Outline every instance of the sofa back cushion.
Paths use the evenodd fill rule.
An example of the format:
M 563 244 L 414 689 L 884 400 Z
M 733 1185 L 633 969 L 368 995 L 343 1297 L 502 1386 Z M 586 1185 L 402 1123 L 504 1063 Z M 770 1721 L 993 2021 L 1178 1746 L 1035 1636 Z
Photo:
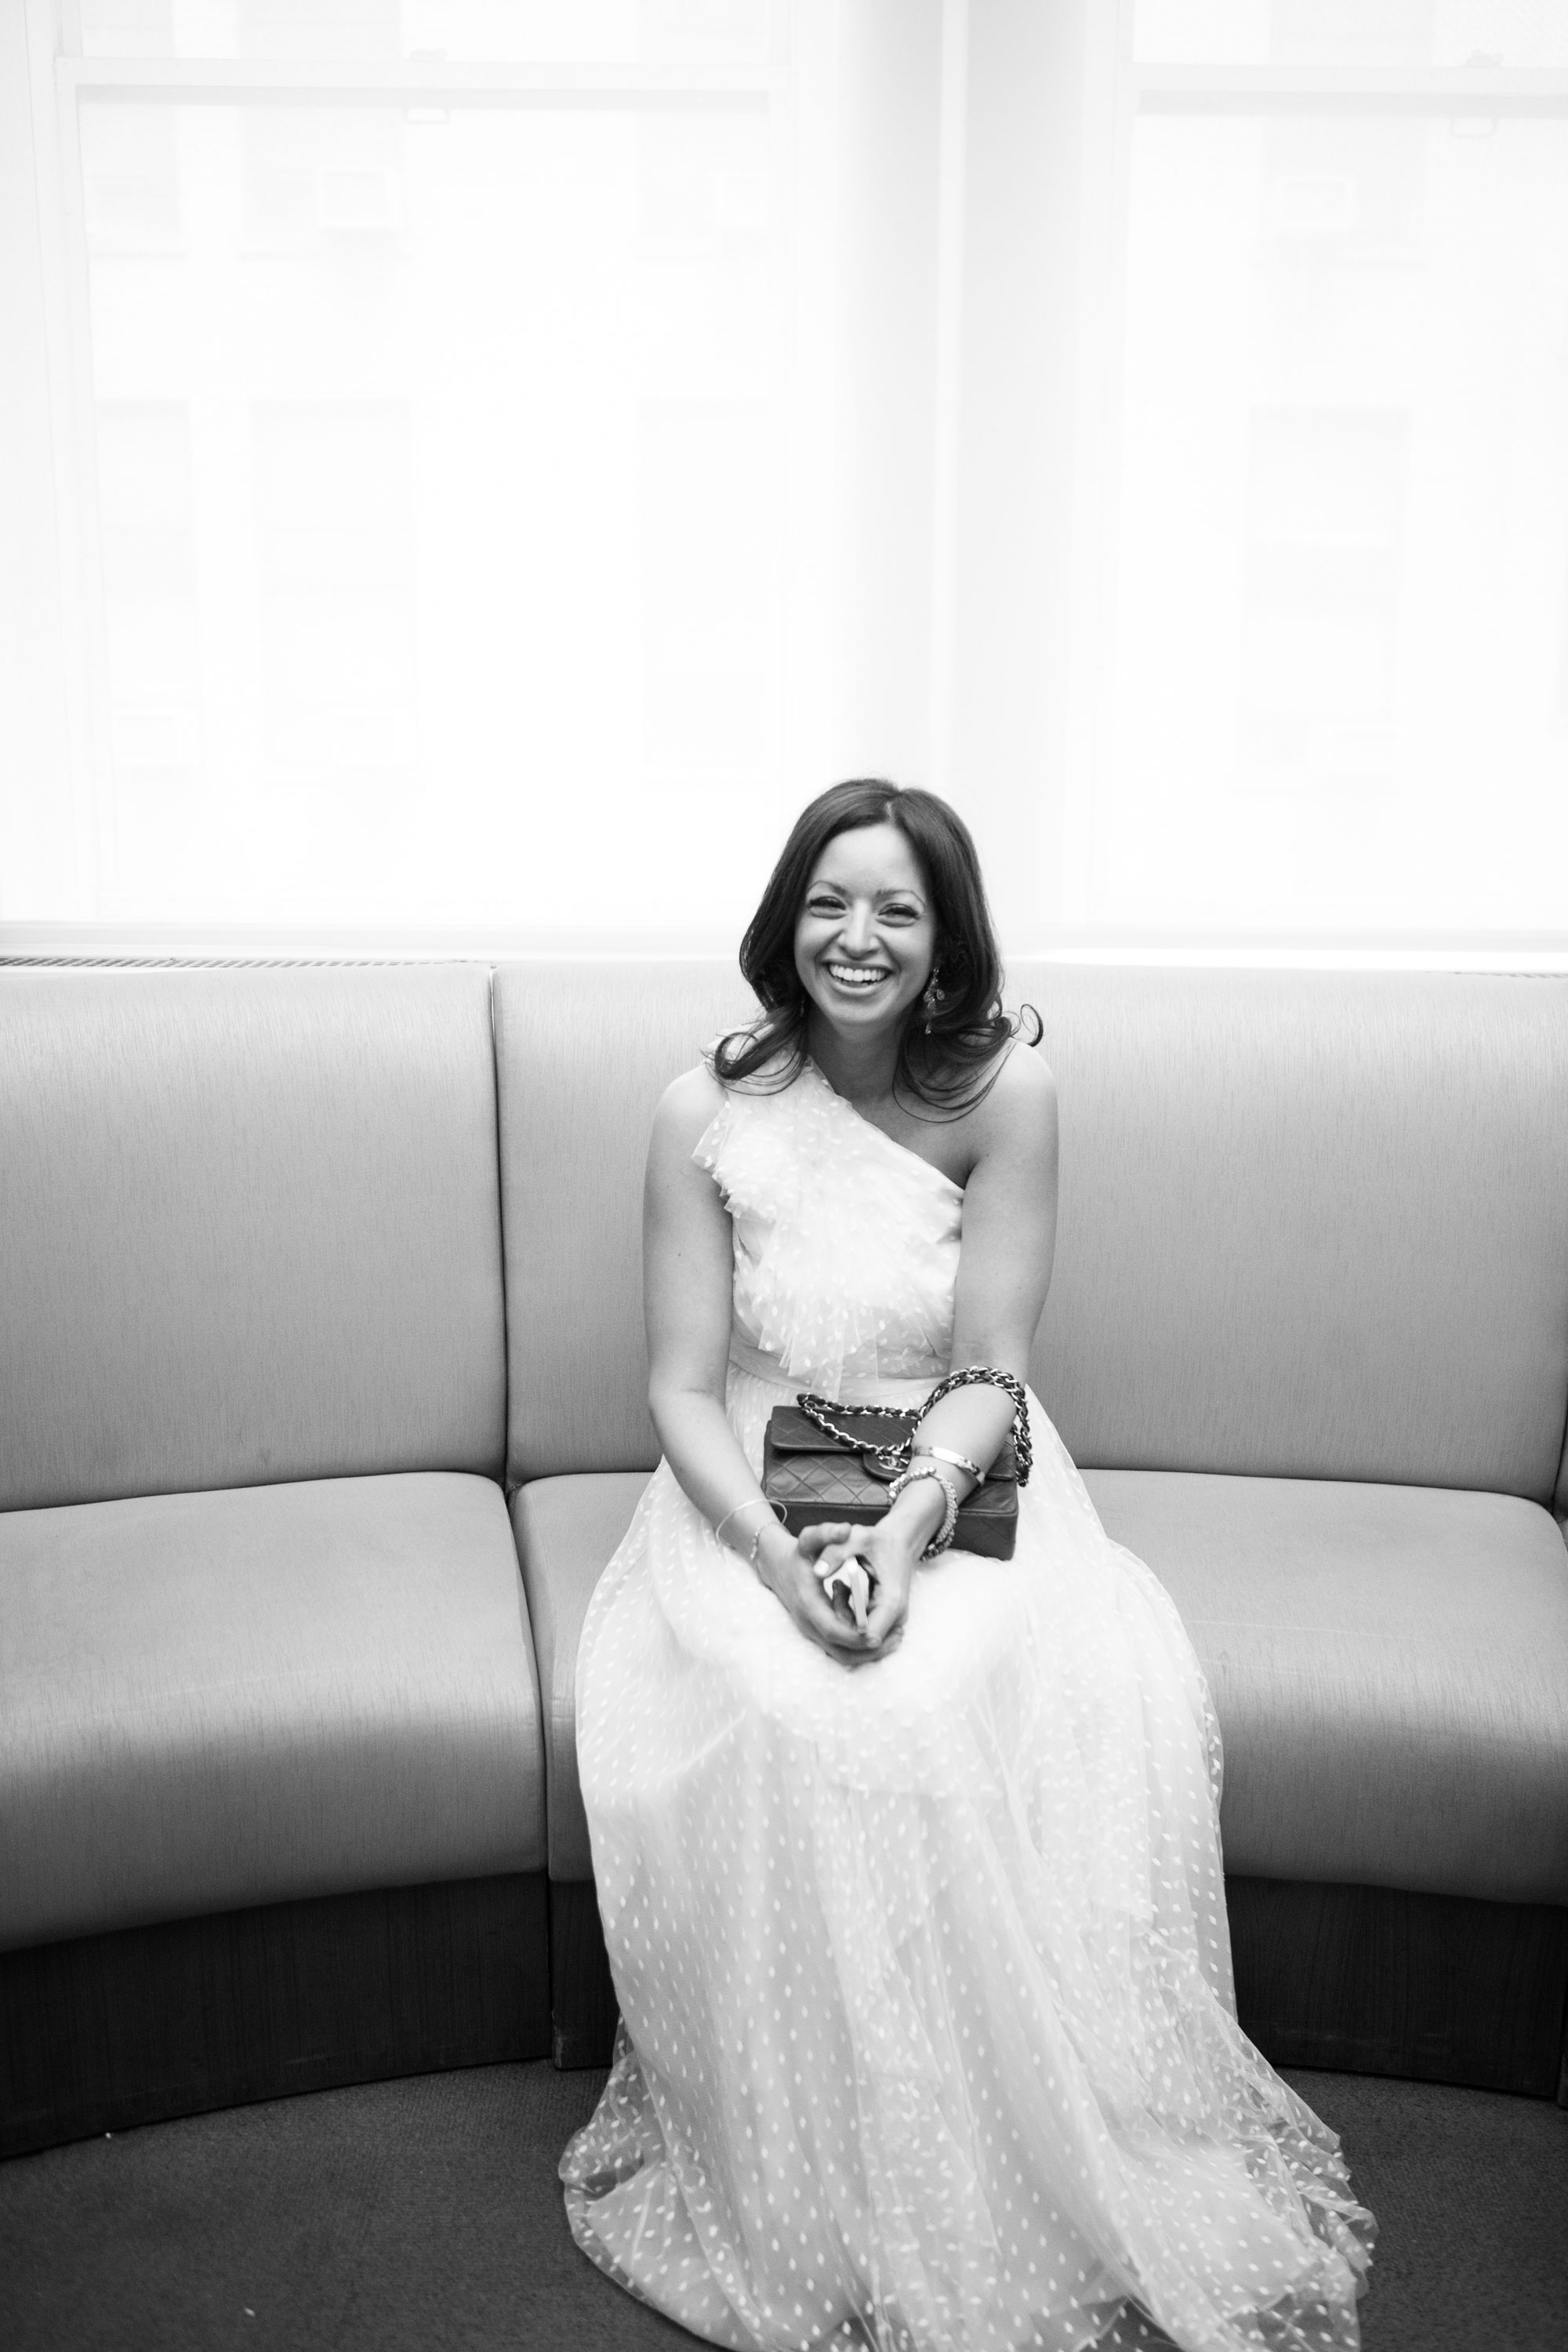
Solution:
M 492 1042 L 484 966 L 150 970 L 8 969 L 0 982 L 0 1507 L 20 1507 L 334 1475 L 426 1469 L 500 1471 L 504 1424 L 503 1319 Z
M 494 998 L 506 1254 L 509 1379 L 508 1482 L 562 1473 L 654 1466 L 659 1451 L 647 1412 L 641 1268 L 641 1184 L 653 1110 L 668 1084 L 696 1063 L 710 1040 L 754 1014 L 757 1006 L 731 961 L 577 961 L 543 960 L 496 969 Z
M 1561 1457 L 1568 1389 L 1568 981 L 1488 975 L 1107 970 L 1017 964 L 1008 995 L 1037 1005 L 1059 1094 L 1061 1139 L 1058 1255 L 1034 1360 L 1037 1386 L 1070 1451 L 1092 1465 L 1310 1476 L 1489 1489 L 1550 1500 Z
M 1058 1248 L 1032 1376 L 1070 1450 L 1085 1465 L 1474 1486 L 1549 1500 L 1559 1466 L 1568 1401 L 1568 982 L 1486 976 L 1135 971 L 1018 963 L 1008 997 L 1037 1005 L 1059 1088 L 1062 1138 Z M 646 1413 L 639 1235 L 641 1169 L 652 1108 L 663 1087 L 748 1005 L 732 965 L 538 963 L 497 972 L 497 1036 L 508 1246 L 510 1476 L 652 1465 L 658 1450 Z

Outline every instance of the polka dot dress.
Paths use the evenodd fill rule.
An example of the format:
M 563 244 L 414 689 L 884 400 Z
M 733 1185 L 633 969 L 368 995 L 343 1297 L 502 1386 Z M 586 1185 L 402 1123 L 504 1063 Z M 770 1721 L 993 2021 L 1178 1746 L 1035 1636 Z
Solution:
M 854 1674 L 811 1645 L 660 1465 L 591 1604 L 577 1665 L 578 1748 L 601 1910 L 623 2021 L 605 2095 L 560 2167 L 576 2242 L 613 2279 L 713 2344 L 793 2351 L 1013 2352 L 1173 2344 L 1186 2352 L 1352 2352 L 1374 2224 L 1352 2198 L 1335 2137 L 1271 2070 L 1236 2025 L 1218 1834 L 1220 1740 L 1199 1666 L 1171 1601 L 1145 1565 L 1109 1539 L 1051 1423 L 1031 1399 L 1035 1463 L 1011 1561 L 952 1551 L 919 1571 L 902 1646 Z M 947 1367 L 963 1205 L 957 1186 L 859 1118 L 810 1066 L 780 1095 L 731 1094 L 697 1150 L 731 1212 L 736 1258 L 729 1418 L 754 1465 L 771 1408 L 805 1386 L 854 1402 L 921 1400 Z

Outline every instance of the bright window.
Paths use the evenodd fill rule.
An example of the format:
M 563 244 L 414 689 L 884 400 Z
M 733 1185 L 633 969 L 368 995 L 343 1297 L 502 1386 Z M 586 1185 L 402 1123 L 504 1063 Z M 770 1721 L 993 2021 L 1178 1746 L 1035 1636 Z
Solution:
M 103 943 L 714 950 L 731 946 L 792 812 L 834 776 L 878 772 L 948 792 L 975 827 L 1013 952 L 1568 958 L 1568 79 L 1566 0 L 28 0 L 0 14 L 0 303 L 16 366 L 0 371 L 0 656 L 13 667 L 0 780 L 0 952 Z
M 1107 625 L 1098 652 L 1099 769 L 1078 810 L 1078 874 L 1084 928 L 1259 938 L 1562 933 L 1568 829 L 1568 7 L 1394 0 L 1222 5 L 1141 0 L 1122 61 L 1124 219 L 1117 427 L 1108 441 Z
M 58 130 L 52 226 L 68 303 L 54 359 L 75 390 L 57 418 L 58 465 L 74 488 L 72 633 L 81 643 L 78 868 L 11 882 L 2 911 L 158 924 L 533 925 L 542 935 L 656 931 L 662 868 L 679 844 L 678 920 L 733 923 L 736 843 L 760 855 L 781 819 L 784 517 L 792 457 L 780 237 L 784 86 L 769 0 L 597 0 L 597 5 L 446 5 L 431 0 L 82 0 L 79 14 L 35 6 L 32 33 L 52 77 Z

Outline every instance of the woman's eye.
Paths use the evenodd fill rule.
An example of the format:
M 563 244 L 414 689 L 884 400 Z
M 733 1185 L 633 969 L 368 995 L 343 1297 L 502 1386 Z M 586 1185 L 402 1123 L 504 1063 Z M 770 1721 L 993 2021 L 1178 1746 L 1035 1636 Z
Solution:
M 828 895 L 818 894 L 812 897 L 808 901 L 808 911 L 819 915 L 831 915 L 839 911 L 842 902 L 836 898 Z
M 884 919 L 904 921 L 918 919 L 917 910 L 909 905 L 894 904 L 887 907 L 882 910 Z

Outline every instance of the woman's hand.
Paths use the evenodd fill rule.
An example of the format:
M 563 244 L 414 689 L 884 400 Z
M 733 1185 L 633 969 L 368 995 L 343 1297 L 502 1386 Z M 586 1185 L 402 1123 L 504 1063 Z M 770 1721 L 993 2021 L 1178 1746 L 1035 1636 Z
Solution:
M 911 1515 L 889 1516 L 868 1527 L 837 1527 L 810 1531 L 828 1538 L 817 1548 L 816 1575 L 828 1575 L 846 1559 L 858 1559 L 867 1563 L 872 1580 L 869 1612 L 857 1648 L 847 1654 L 846 1663 L 858 1665 L 877 1662 L 896 1651 L 903 1636 L 915 1572 L 929 1533 Z M 834 1612 L 843 1623 L 854 1628 L 847 1594 L 835 1595 Z
M 795 1542 L 783 1528 L 765 1530 L 759 1549 L 757 1571 L 805 1636 L 847 1666 L 863 1665 L 889 1654 L 901 1640 L 915 1566 L 926 1537 L 889 1526 L 886 1519 L 870 1528 L 846 1522 L 823 1524 L 808 1529 Z M 865 1559 L 873 1578 L 870 1611 L 865 1627 L 857 1624 L 844 1592 L 829 1597 L 823 1581 L 845 1559 Z
M 856 1625 L 847 1609 L 837 1609 L 824 1589 L 821 1561 L 835 1546 L 834 1559 L 847 1555 L 857 1530 L 848 1523 L 835 1523 L 810 1528 L 796 1540 L 777 1524 L 765 1528 L 758 1549 L 756 1573 L 784 1607 L 804 1636 L 845 1663 L 856 1663 L 867 1648 L 868 1633 Z

